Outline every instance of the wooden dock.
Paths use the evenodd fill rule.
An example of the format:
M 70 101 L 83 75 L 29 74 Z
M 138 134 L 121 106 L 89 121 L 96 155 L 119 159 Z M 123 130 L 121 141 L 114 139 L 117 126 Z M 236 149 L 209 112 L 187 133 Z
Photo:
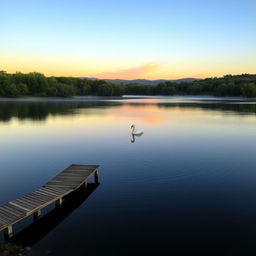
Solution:
M 98 173 L 99 165 L 77 165 L 73 164 L 67 168 L 40 188 L 30 193 L 12 201 L 0 206 L 0 231 L 4 230 L 6 239 L 12 237 L 13 233 L 13 225 L 18 222 L 27 217 L 33 214 L 36 221 L 41 215 L 41 209 L 47 206 L 52 203 L 55 203 L 57 207 L 61 206 L 64 197 L 76 190 L 82 186 L 87 186 L 87 181 L 90 176 L 94 174 L 95 181 L 97 184 L 98 180 Z
M 88 187 L 81 186 L 80 188 L 66 196 L 61 207 L 55 207 L 42 216 L 37 220 L 31 223 L 22 229 L 17 232 L 8 240 L 12 243 L 17 244 L 23 248 L 32 247 L 40 241 L 44 237 L 53 230 L 65 220 L 70 215 L 80 207 L 81 205 L 86 203 L 86 201 L 91 195 L 100 185 L 100 183 L 88 182 Z M 85 221 L 91 221 L 90 220 L 83 220 Z

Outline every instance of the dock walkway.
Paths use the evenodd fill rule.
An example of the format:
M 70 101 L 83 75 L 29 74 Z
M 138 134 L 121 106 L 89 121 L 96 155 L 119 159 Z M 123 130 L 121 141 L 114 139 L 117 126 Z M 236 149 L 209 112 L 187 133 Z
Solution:
M 79 165 L 73 164 L 67 168 L 58 175 L 45 184 L 40 188 L 30 193 L 19 198 L 4 204 L 0 206 L 0 231 L 5 230 L 5 238 L 10 238 L 13 234 L 13 230 L 12 226 L 16 223 L 29 216 L 34 214 L 34 219 L 40 218 L 41 213 L 41 209 L 55 202 L 57 206 L 61 206 L 64 197 L 69 194 L 76 190 L 82 186 L 87 186 L 87 180 L 90 176 L 94 174 L 95 182 L 98 182 L 98 173 L 99 165 Z

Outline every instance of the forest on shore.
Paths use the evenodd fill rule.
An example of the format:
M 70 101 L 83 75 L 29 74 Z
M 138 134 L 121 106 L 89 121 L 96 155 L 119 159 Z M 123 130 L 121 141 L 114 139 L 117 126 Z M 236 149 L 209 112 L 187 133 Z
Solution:
M 162 82 L 156 85 L 146 85 L 134 83 L 126 84 L 118 84 L 103 80 L 68 77 L 47 77 L 40 73 L 34 72 L 25 74 L 20 72 L 13 74 L 9 74 L 4 71 L 0 71 L 0 97 L 22 97 L 26 96 L 47 97 L 59 97 L 82 96 L 120 96 L 125 94 L 130 95 L 201 95 L 224 96 L 256 97 L 256 75 L 249 74 L 233 75 L 227 75 L 220 78 L 209 78 L 191 81 L 191 82 L 179 82 L 170 81 Z

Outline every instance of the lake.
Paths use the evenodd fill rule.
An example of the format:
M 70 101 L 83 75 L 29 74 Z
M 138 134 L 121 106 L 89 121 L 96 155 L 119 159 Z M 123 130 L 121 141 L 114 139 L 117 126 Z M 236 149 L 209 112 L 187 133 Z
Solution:
M 50 220 L 46 230 L 33 241 L 33 235 L 25 238 L 32 247 L 33 256 L 52 255 L 56 256 L 77 255 L 146 255 L 152 253 L 159 255 L 191 255 L 195 253 L 205 255 L 255 255 L 256 219 L 256 99 L 201 97 L 127 97 L 120 98 L 104 98 L 78 97 L 70 99 L 34 99 L 0 100 L 0 205 L 38 188 L 72 163 L 101 165 L 99 172 L 99 184 L 90 195 L 71 207 L 58 223 L 58 216 L 62 216 L 59 211 Z M 134 124 L 145 131 L 142 136 L 132 138 L 130 126 Z M 32 223 L 31 217 L 13 226 L 16 233 Z M 48 212 L 54 208 L 49 206 Z

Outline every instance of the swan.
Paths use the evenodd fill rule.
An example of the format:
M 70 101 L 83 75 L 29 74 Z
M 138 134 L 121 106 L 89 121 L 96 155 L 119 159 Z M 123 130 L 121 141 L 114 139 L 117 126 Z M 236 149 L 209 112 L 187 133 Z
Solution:
M 132 131 L 132 135 L 142 135 L 144 133 L 142 129 L 139 129 L 135 130 L 135 126 L 134 123 L 131 127 Z

